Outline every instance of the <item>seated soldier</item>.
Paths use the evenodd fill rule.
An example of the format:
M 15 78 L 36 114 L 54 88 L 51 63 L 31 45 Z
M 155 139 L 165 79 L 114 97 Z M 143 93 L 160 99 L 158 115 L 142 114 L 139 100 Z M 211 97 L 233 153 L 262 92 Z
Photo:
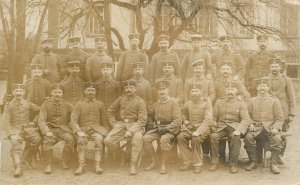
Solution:
M 211 162 L 212 164 L 209 170 L 214 171 L 219 168 L 219 160 L 218 156 L 219 146 L 219 142 L 225 137 L 229 137 L 229 157 L 230 173 L 237 173 L 238 171 L 237 164 L 238 166 L 238 158 L 239 156 L 241 143 L 240 136 L 245 133 L 250 123 L 246 104 L 241 100 L 237 99 L 236 92 L 237 94 L 237 86 L 235 86 L 235 83 L 229 83 L 225 90 L 226 97 L 220 99 L 215 103 L 213 113 L 214 121 L 216 122 L 212 129 L 212 133 L 210 134 L 211 154 Z
M 284 120 L 284 118 L 280 103 L 280 102 L 276 97 L 272 96 L 268 93 L 269 89 L 269 78 L 261 78 L 257 80 L 257 96 L 252 98 L 249 103 L 248 108 L 252 124 L 249 127 L 245 136 L 245 148 L 248 154 L 249 159 L 250 163 L 246 168 L 249 172 L 257 166 L 256 146 L 256 142 L 260 139 L 260 142 L 270 140 L 271 156 L 272 163 L 271 164 L 271 169 L 274 174 L 279 174 L 280 170 L 277 164 L 282 147 L 283 149 L 283 144 L 280 133 Z
M 157 95 L 158 97 L 157 102 L 154 103 L 153 108 L 153 113 L 149 114 L 154 116 L 153 122 L 148 122 L 149 125 L 146 127 L 150 129 L 143 137 L 144 147 L 145 151 L 149 156 L 151 160 L 151 164 L 145 168 L 146 171 L 153 170 L 156 164 L 156 160 L 155 153 L 152 142 L 158 139 L 161 149 L 161 161 L 160 174 L 167 174 L 167 168 L 166 164 L 168 159 L 168 155 L 172 147 L 172 143 L 173 143 L 176 136 L 180 131 L 180 126 L 182 122 L 181 113 L 180 107 L 178 103 L 172 99 L 169 95 L 169 82 L 164 80 L 156 82 Z
M 47 162 L 47 166 L 45 169 L 45 174 L 51 174 L 52 170 L 53 146 L 59 141 L 63 141 L 65 142 L 63 150 L 62 159 L 62 167 L 64 170 L 68 169 L 68 165 L 70 157 L 73 151 L 75 140 L 74 136 L 72 135 L 72 131 L 69 125 L 70 119 L 70 115 L 73 108 L 72 104 L 68 103 L 62 99 L 64 91 L 62 86 L 58 84 L 52 84 L 51 87 L 51 98 L 48 99 L 42 104 L 38 120 L 38 125 L 43 137 L 43 150 L 44 150 Z
M 77 150 L 78 154 L 79 166 L 77 170 L 75 171 L 75 175 L 80 175 L 84 172 L 85 154 L 86 146 L 89 139 L 94 140 L 94 149 L 95 155 L 94 153 L 95 163 L 95 172 L 100 175 L 103 171 L 101 162 L 103 151 L 103 142 L 104 138 L 108 131 L 109 127 L 106 110 L 103 103 L 95 99 L 96 91 L 96 87 L 93 83 L 86 82 L 84 85 L 84 92 L 85 98 L 76 103 L 71 115 L 71 127 L 73 131 L 77 138 Z
M 110 122 L 113 126 L 113 128 L 107 135 L 104 141 L 105 144 L 110 151 L 117 151 L 123 153 L 121 149 L 118 144 L 121 139 L 124 138 L 131 142 L 130 175 L 136 175 L 137 171 L 136 166 L 142 149 L 143 143 L 142 139 L 147 119 L 147 111 L 146 106 L 144 102 L 140 97 L 136 95 L 136 82 L 132 80 L 128 80 L 123 82 L 125 94 L 117 99 L 108 109 L 108 117 Z
M 14 177 L 19 177 L 23 174 L 22 167 L 22 163 L 21 159 L 23 155 L 23 151 L 22 146 L 24 140 L 26 144 L 29 148 L 27 150 L 27 154 L 24 158 L 33 158 L 30 160 L 35 160 L 35 157 L 40 144 L 41 144 L 42 139 L 37 129 L 36 123 L 32 122 L 30 118 L 32 113 L 37 114 L 40 109 L 38 106 L 23 99 L 24 92 L 24 86 L 21 84 L 13 84 L 12 89 L 14 98 L 9 102 L 5 105 L 2 119 L 3 127 L 8 139 L 11 144 L 11 151 L 10 151 L 14 166 Z
M 190 94 L 191 99 L 185 103 L 182 109 L 182 114 L 184 123 L 181 129 L 181 131 L 177 138 L 180 155 L 183 161 L 183 165 L 180 168 L 180 170 L 185 171 L 189 169 L 193 165 L 195 174 L 201 172 L 201 168 L 203 163 L 202 160 L 202 146 L 201 146 L 205 139 L 209 136 L 211 128 L 212 122 L 212 108 L 210 100 L 206 97 L 202 97 L 202 88 L 200 84 L 192 85 L 188 89 L 191 89 Z M 190 139 L 192 142 L 192 148 L 189 147 L 189 143 Z

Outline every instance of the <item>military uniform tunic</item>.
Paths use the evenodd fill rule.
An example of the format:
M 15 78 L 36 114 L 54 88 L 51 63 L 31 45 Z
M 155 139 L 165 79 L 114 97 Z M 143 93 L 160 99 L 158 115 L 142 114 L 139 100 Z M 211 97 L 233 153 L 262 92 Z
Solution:
M 84 94 L 83 81 L 79 76 L 75 77 L 69 76 L 67 79 L 62 81 L 61 83 L 64 89 L 64 91 L 63 98 L 68 102 L 73 104 L 74 105 L 80 100 L 83 98 Z
M 192 78 L 186 79 L 184 85 L 184 101 L 186 102 L 189 100 L 190 96 L 190 89 L 191 85 L 198 84 L 202 85 L 201 86 L 202 96 L 207 97 L 209 98 L 211 102 L 213 102 L 215 97 L 215 92 L 214 85 L 212 80 L 209 80 L 204 77 L 199 78 L 193 77 Z
M 43 105 L 42 104 L 50 94 L 50 82 L 47 80 L 40 78 L 42 79 L 32 79 L 28 80 L 25 84 L 25 93 L 24 98 L 28 101 L 33 103 L 39 106 Z
M 181 78 L 174 75 L 169 75 L 171 76 L 163 76 L 156 81 L 158 81 L 163 80 L 168 81 L 169 85 L 168 90 L 169 88 L 169 93 L 170 97 L 177 99 L 177 101 L 180 105 L 183 101 L 183 82 Z M 158 92 L 157 91 L 154 87 L 154 92 Z M 157 96 L 155 93 L 155 97 Z

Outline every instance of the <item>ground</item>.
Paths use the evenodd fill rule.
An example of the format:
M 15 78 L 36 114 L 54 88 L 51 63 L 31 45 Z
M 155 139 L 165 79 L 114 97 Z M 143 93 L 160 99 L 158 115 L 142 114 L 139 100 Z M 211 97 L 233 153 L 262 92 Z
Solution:
M 0 185 L 28 184 L 33 185 L 52 184 L 61 185 L 74 184 L 98 184 L 121 185 L 143 184 L 152 185 L 192 185 L 196 184 L 209 185 L 260 185 L 264 184 L 281 185 L 300 185 L 300 115 L 298 114 L 289 131 L 292 135 L 288 137 L 288 145 L 284 159 L 285 163 L 281 168 L 281 174 L 277 175 L 273 175 L 268 168 L 259 167 L 258 169 L 250 172 L 244 170 L 244 165 L 243 161 L 247 160 L 244 148 L 241 148 L 241 155 L 240 157 L 242 162 L 238 174 L 230 174 L 227 165 L 222 165 L 218 171 L 214 172 L 209 172 L 205 164 L 203 172 L 199 174 L 195 174 L 191 171 L 183 172 L 178 171 L 179 163 L 171 164 L 171 166 L 168 174 L 164 175 L 160 175 L 158 170 L 146 172 L 141 169 L 139 170 L 139 174 L 135 176 L 130 176 L 128 173 L 128 167 L 120 168 L 107 162 L 104 165 L 105 172 L 100 175 L 93 174 L 93 165 L 89 163 L 85 173 L 81 176 L 74 176 L 74 172 L 76 168 L 76 164 L 73 164 L 70 170 L 65 171 L 60 169 L 60 165 L 57 161 L 54 165 L 52 175 L 45 175 L 43 172 L 45 165 L 44 163 L 39 163 L 36 169 L 25 168 L 23 177 L 15 178 L 12 176 L 13 172 L 12 162 L 9 156 L 9 146 L 6 140 L 1 140 L 0 148 L 1 154 L 0 168 L 1 166 L 0 181 Z M 300 113 L 300 107 L 299 105 L 296 112 Z

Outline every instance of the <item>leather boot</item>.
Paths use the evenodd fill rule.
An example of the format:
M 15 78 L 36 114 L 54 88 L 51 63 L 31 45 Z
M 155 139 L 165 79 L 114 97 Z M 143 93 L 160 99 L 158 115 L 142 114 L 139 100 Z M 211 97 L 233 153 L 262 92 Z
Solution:
M 135 162 L 131 162 L 130 167 L 130 175 L 136 175 L 137 174 L 136 163 Z
M 52 161 L 52 158 L 53 152 L 54 151 L 50 150 L 45 152 L 46 154 L 47 165 L 44 171 L 45 174 L 51 174 L 52 172 L 52 163 L 51 165 Z
M 78 151 L 78 155 L 79 165 L 76 171 L 75 170 L 75 175 L 82 175 L 84 173 L 84 169 L 85 155 L 84 151 Z
M 69 169 L 68 162 L 70 158 L 71 154 L 71 150 L 65 147 L 63 152 L 62 161 L 62 169 L 65 170 Z
M 180 171 L 186 171 L 190 169 L 191 169 L 192 165 L 191 167 L 191 163 L 185 163 L 180 167 Z
M 17 177 L 15 178 L 22 176 L 22 172 L 21 159 L 21 155 L 18 153 L 13 153 L 12 155 L 15 169 L 14 173 L 14 177 Z
M 151 162 L 150 165 L 149 165 L 143 169 L 146 171 L 150 171 L 154 169 L 156 165 L 156 160 L 155 153 L 153 147 L 152 147 L 148 149 L 147 154 L 150 158 Z
M 257 163 L 252 161 L 248 166 L 247 165 L 245 169 L 248 171 L 252 171 L 251 170 L 256 168 L 257 167 Z
M 166 165 L 168 157 L 168 151 L 162 151 L 161 162 L 160 174 L 166 174 L 167 172 L 167 165 Z
M 209 171 L 214 171 L 218 169 L 219 168 L 219 164 L 212 164 L 209 169 Z
M 271 151 L 271 171 L 275 174 L 280 174 L 280 170 L 278 166 L 277 167 L 277 163 L 279 156 L 279 151 Z
M 96 174 L 100 174 L 103 173 L 103 170 L 101 166 L 101 151 L 95 151 L 95 172 Z

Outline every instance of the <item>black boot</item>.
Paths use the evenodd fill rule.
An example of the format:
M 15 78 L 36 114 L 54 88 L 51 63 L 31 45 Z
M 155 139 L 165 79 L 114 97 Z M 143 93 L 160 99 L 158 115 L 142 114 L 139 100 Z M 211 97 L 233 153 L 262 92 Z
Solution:
M 47 165 L 44 171 L 45 174 L 51 174 L 52 172 L 52 160 L 53 150 L 47 150 L 49 151 L 45 151 L 47 163 Z
M 15 170 L 14 173 L 14 177 L 17 177 L 15 178 L 22 176 L 23 171 L 22 173 L 21 158 L 21 154 L 16 152 L 15 152 L 11 154 L 13 155 L 12 156 Z
M 155 152 L 152 146 L 151 148 L 149 147 L 147 151 L 146 149 L 147 155 L 148 156 L 149 156 L 151 161 L 150 165 L 149 165 L 143 169 L 146 171 L 150 171 L 154 169 L 156 165 L 156 157 Z
M 169 152 L 167 151 L 162 151 L 161 157 L 161 161 L 160 174 L 166 174 L 167 172 L 167 163 L 166 165 L 167 161 Z
M 277 162 L 279 158 L 279 151 L 271 151 L 271 171 L 275 174 L 280 174 L 280 170 L 278 166 L 277 167 Z
M 102 156 L 101 155 L 101 151 L 95 151 L 95 172 L 96 174 L 100 174 L 103 173 L 103 168 L 101 166 L 101 160 Z
M 79 165 L 76 171 L 75 170 L 75 175 L 82 175 L 84 172 L 85 155 L 85 152 L 83 151 L 78 151 L 78 157 Z

